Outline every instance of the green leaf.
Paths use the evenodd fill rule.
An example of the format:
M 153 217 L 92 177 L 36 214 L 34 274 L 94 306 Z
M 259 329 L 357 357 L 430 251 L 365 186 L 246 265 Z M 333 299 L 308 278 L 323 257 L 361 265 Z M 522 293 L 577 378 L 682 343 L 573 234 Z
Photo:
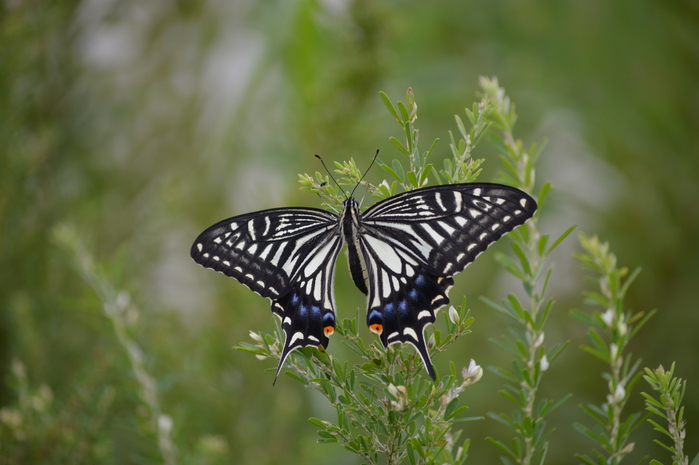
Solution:
M 436 138 L 431 145 L 427 152 L 424 153 L 423 162 L 424 163 L 425 163 L 438 143 L 439 142 L 439 138 Z
M 402 122 L 393 104 L 389 98 L 384 92 L 380 91 L 379 94 L 381 99 L 386 107 L 389 111 L 394 117 L 397 121 Z
M 546 252 L 546 255 L 550 254 L 572 231 L 576 229 L 577 225 L 573 225 L 561 234 L 557 240 L 550 246 Z
M 492 444 L 499 448 L 509 456 L 515 459 L 518 459 L 518 456 L 506 445 L 502 442 L 491 437 L 487 437 L 486 440 L 487 440 Z
M 410 155 L 410 151 L 406 148 L 403 145 L 399 140 L 393 137 L 390 137 L 389 140 L 398 150 L 407 155 Z
M 540 453 L 540 456 L 538 461 L 537 462 L 538 465 L 543 465 L 547 454 L 548 448 L 548 443 L 549 442 L 545 443 Z M 549 433 L 550 434 L 552 431 L 549 432 Z
M 325 429 L 326 427 L 325 423 L 321 420 L 317 418 L 313 417 L 310 417 L 308 421 L 315 426 Z
M 458 115 L 455 115 L 455 120 L 460 133 L 465 140 L 469 135 L 469 132 L 467 132 L 462 120 L 461 119 Z
M 411 442 L 409 440 L 406 445 L 406 448 L 409 460 L 411 465 L 416 465 L 417 463 L 415 455 L 414 449 Z
M 520 244 L 513 241 L 511 244 L 513 250 L 519 259 L 522 269 L 527 275 L 531 275 L 531 269 L 528 258 L 525 253 Z
M 587 325 L 596 327 L 601 328 L 605 328 L 606 326 L 605 324 L 592 316 L 589 313 L 581 311 L 577 309 L 571 309 L 569 313 L 571 317 L 572 317 Z
M 449 402 L 445 408 L 444 417 L 447 420 L 451 418 L 458 405 L 458 398 L 454 398 Z
M 539 256 L 543 256 L 550 236 L 548 235 L 542 235 L 539 240 L 538 244 L 537 245 L 537 252 Z
M 586 455 L 575 454 L 575 457 L 580 460 L 586 465 L 599 465 L 599 464 L 595 462 Z
M 420 186 L 418 180 L 418 179 L 414 171 L 408 171 L 406 175 L 409 184 L 417 188 L 418 187 Z
M 392 165 L 393 169 L 398 176 L 398 178 L 400 182 L 405 183 L 405 173 L 402 164 L 397 160 L 393 160 Z
M 423 186 L 426 182 L 430 173 L 433 169 L 433 165 L 431 164 L 427 164 L 422 171 L 420 175 L 419 182 L 419 186 Z
M 512 274 L 522 281 L 526 281 L 527 279 L 524 273 L 520 269 L 518 265 L 512 258 L 507 255 L 503 253 L 498 252 L 495 257 L 498 262 L 503 266 Z
M 398 101 L 397 105 L 399 109 L 401 117 L 401 122 L 403 122 L 407 127 L 407 123 L 409 120 L 409 113 L 405 105 L 402 101 Z
M 551 183 L 547 181 L 542 187 L 538 195 L 538 205 L 540 209 L 545 202 L 545 201 L 548 195 L 552 189 L 552 187 Z
M 402 182 L 404 181 L 402 179 L 394 169 L 388 165 L 384 164 L 379 164 L 379 166 L 383 169 L 390 175 L 396 179 Z
M 513 294 L 508 294 L 507 298 L 509 303 L 512 307 L 513 309 L 520 318 L 525 318 L 523 314 L 528 314 L 528 313 L 523 307 L 517 296 Z

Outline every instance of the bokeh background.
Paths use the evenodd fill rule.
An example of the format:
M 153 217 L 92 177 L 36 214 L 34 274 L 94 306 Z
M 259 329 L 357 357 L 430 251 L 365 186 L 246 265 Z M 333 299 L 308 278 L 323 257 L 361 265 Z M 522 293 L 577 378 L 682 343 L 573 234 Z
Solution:
M 73 226 L 116 288 L 130 293 L 132 336 L 143 350 L 145 367 L 155 380 L 162 411 L 171 417 L 178 463 L 245 464 L 358 464 L 360 460 L 335 445 L 319 445 L 309 415 L 332 420 L 332 410 L 318 397 L 284 375 L 272 388 L 271 360 L 261 361 L 231 348 L 248 339 L 248 330 L 272 331 L 270 304 L 230 279 L 194 265 L 188 250 L 197 233 L 220 219 L 256 209 L 288 205 L 318 206 L 318 198 L 298 191 L 297 173 L 320 170 L 313 153 L 334 161 L 353 157 L 364 167 L 378 148 L 385 160 L 399 155 L 387 138 L 401 133 L 377 96 L 380 89 L 403 101 L 408 86 L 416 91 L 422 149 L 439 137 L 435 158 L 448 156 L 448 131 L 457 129 L 452 118 L 477 99 L 478 76 L 497 76 L 518 107 L 517 136 L 528 143 L 549 138 L 538 170 L 539 182 L 550 179 L 556 189 L 540 224 L 545 233 L 559 234 L 572 224 L 608 240 L 622 265 L 644 270 L 629 292 L 627 304 L 633 311 L 659 311 L 636 337 L 633 349 L 647 367 L 677 362 L 677 375 L 687 379 L 688 453 L 699 452 L 699 5 L 691 0 L 584 1 L 538 0 L 367 1 L 136 0 L 5 0 L 0 6 L 0 374 L 0 406 L 18 408 L 18 392 L 11 375 L 12 360 L 22 360 L 31 392 L 44 394 L 27 436 L 28 463 L 106 463 L 161 463 L 156 442 L 140 425 L 146 416 L 127 357 L 95 293 L 70 266 L 70 257 L 54 243 L 52 232 L 57 225 Z M 546 343 L 572 342 L 546 375 L 542 394 L 557 399 L 570 392 L 575 396 L 549 418 L 555 429 L 547 463 L 574 463 L 573 454 L 594 446 L 570 426 L 574 420 L 589 423 L 577 405 L 604 400 L 603 364 L 580 351 L 586 329 L 567 315 L 570 308 L 586 308 L 580 294 L 587 284 L 572 254 L 578 247 L 572 235 L 555 255 L 556 271 L 551 291 L 556 303 Z M 467 296 L 476 321 L 473 334 L 434 360 L 439 369 L 474 358 L 483 366 L 507 364 L 507 358 L 487 341 L 505 332 L 509 323 L 477 300 L 481 294 L 498 301 L 513 289 L 488 252 L 458 278 L 451 300 Z M 462 397 L 472 416 L 512 409 L 497 393 L 503 383 L 490 373 Z M 473 439 L 471 463 L 497 463 L 498 451 L 482 439 L 490 434 L 508 442 L 511 434 L 490 420 L 464 424 L 464 435 Z M 341 263 L 336 288 L 340 316 L 351 316 L 365 303 Z M 636 435 L 633 463 L 648 455 L 668 461 L 646 425 Z M 476 155 L 488 158 L 482 180 L 490 180 L 499 167 L 496 153 L 484 143 Z M 347 351 L 336 342 L 328 350 L 341 358 Z M 631 411 L 643 405 L 638 393 Z

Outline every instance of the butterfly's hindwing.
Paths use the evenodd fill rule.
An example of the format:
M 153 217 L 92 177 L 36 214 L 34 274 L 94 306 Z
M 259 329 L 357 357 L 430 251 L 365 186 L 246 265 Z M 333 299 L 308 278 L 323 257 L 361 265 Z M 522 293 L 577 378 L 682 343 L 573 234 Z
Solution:
M 418 351 L 430 376 L 435 380 L 435 374 L 424 339 L 424 328 L 435 321 L 435 311 L 449 303 L 448 293 L 453 284 L 453 278 L 447 277 L 435 276 L 413 258 L 401 247 L 374 236 L 366 230 L 359 238 L 360 250 L 367 268 L 369 293 L 368 297 L 367 324 L 371 330 L 379 335 L 384 346 L 400 342 L 412 344 Z
M 334 332 L 335 325 L 333 277 L 336 259 L 342 246 L 341 236 L 336 235 L 318 248 L 306 262 L 302 272 L 289 292 L 283 298 L 273 301 L 272 310 L 281 320 L 286 337 L 275 379 L 278 375 L 289 353 L 295 349 L 308 346 L 322 346 L 327 349 L 330 335 Z

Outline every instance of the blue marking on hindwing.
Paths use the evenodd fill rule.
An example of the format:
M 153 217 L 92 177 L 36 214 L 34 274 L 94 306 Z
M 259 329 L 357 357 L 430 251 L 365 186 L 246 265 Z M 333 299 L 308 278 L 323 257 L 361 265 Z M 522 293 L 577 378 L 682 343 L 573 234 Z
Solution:
M 326 326 L 334 326 L 335 324 L 335 319 L 334 315 L 330 312 L 328 312 L 322 317 L 323 321 L 323 325 Z
M 424 275 L 421 274 L 416 277 L 415 282 L 417 285 L 421 287 L 425 285 L 426 283 L 426 279 Z
M 305 318 L 307 313 L 308 313 L 308 307 L 302 303 L 299 307 L 299 309 L 298 316 L 304 318 Z
M 320 307 L 316 306 L 311 306 L 311 314 L 314 319 L 320 316 L 321 311 Z
M 375 321 L 375 319 L 379 320 L 380 322 L 382 319 L 382 314 L 380 311 L 376 310 L 371 310 L 371 311 L 369 314 L 369 321 Z
M 401 315 L 402 316 L 403 316 L 407 315 L 408 311 L 408 305 L 406 300 L 404 299 L 405 300 L 401 300 L 398 305 Z
M 384 306 L 383 311 L 384 314 L 393 314 L 395 310 L 395 306 L 393 303 L 389 303 Z
M 411 300 L 416 301 L 418 300 L 419 296 L 418 291 L 414 288 L 413 288 L 409 291 L 408 295 Z
M 299 295 L 294 293 L 292 297 L 291 303 L 294 305 L 296 305 L 298 303 L 299 299 Z

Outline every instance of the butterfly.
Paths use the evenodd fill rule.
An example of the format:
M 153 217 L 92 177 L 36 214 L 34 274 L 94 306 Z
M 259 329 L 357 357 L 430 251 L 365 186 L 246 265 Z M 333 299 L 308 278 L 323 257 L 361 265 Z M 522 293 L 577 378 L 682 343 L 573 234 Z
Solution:
M 466 183 L 419 188 L 393 196 L 378 202 L 362 213 L 358 201 L 350 196 L 343 203 L 340 215 L 320 209 L 295 207 L 268 209 L 229 218 L 212 226 L 199 235 L 192 245 L 191 256 L 198 264 L 234 278 L 258 294 L 271 300 L 272 311 L 281 319 L 285 340 L 275 380 L 289 354 L 296 349 L 308 346 L 327 346 L 336 324 L 334 293 L 334 270 L 338 254 L 346 245 L 350 273 L 355 286 L 367 296 L 367 324 L 371 331 L 377 334 L 385 347 L 395 343 L 409 343 L 416 348 L 430 377 L 436 379 L 424 336 L 424 328 L 435 321 L 435 313 L 449 302 L 448 293 L 454 282 L 453 277 L 460 272 L 490 245 L 534 215 L 538 206 L 533 198 L 524 192 L 510 186 L 488 183 Z

